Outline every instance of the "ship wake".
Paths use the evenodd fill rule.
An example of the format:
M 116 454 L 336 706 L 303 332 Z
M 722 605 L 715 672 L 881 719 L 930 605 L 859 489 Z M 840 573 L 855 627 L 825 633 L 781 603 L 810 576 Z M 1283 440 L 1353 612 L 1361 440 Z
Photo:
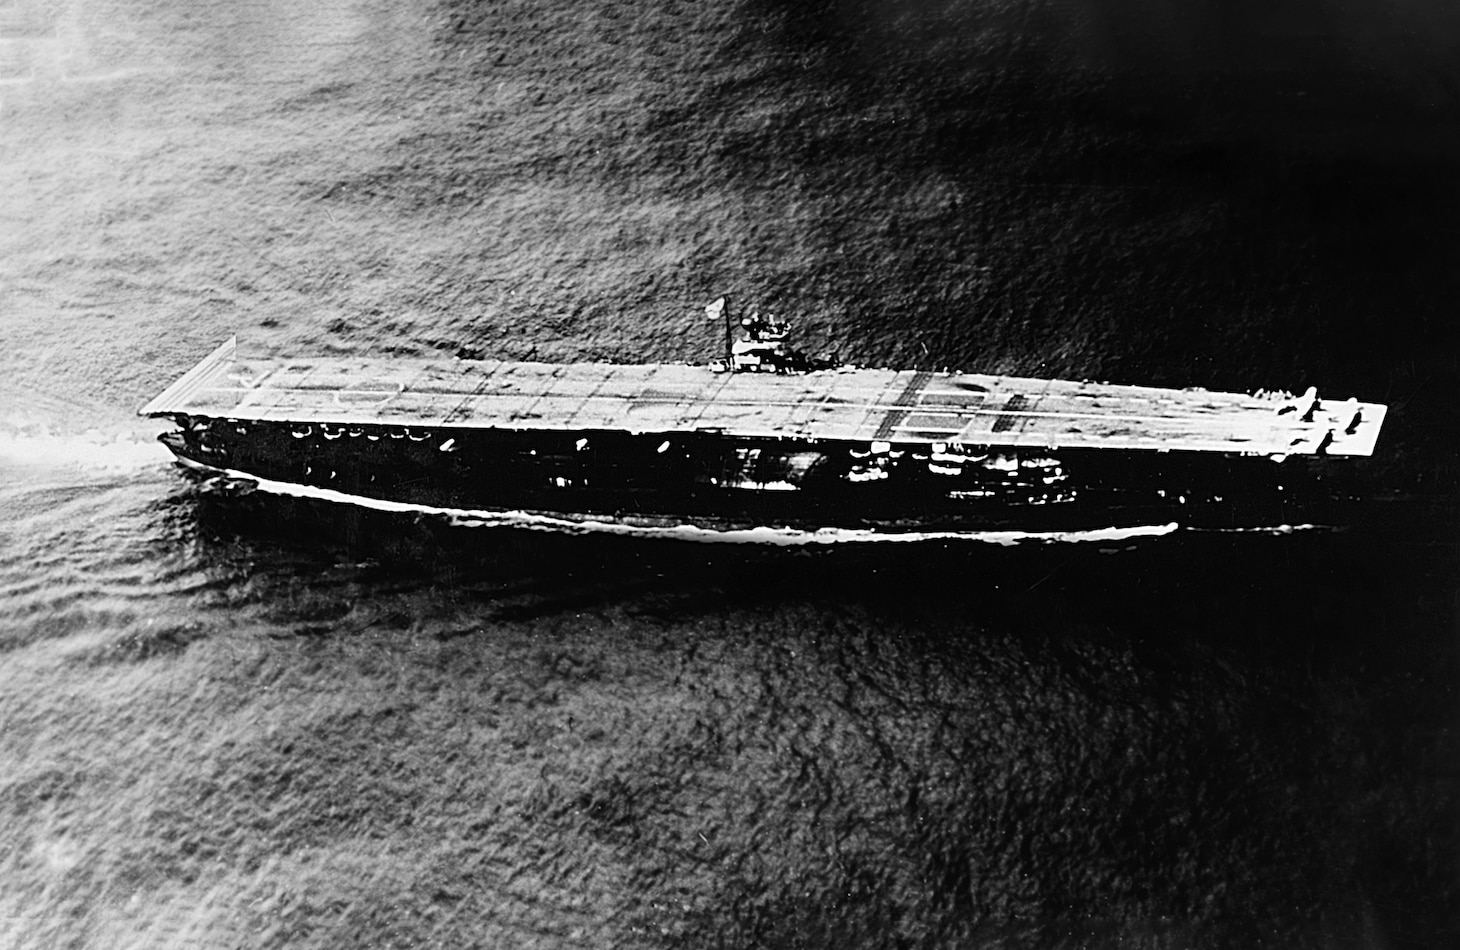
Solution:
M 787 547 L 825 545 L 933 541 L 965 541 L 1007 546 L 1035 543 L 1109 542 L 1167 535 L 1179 530 L 1177 522 L 1158 524 L 1058 531 L 990 530 L 884 530 L 834 527 L 804 528 L 777 526 L 716 527 L 686 523 L 642 523 L 587 516 L 573 517 L 537 511 L 463 509 L 384 500 L 301 484 L 265 479 L 239 471 L 212 469 L 181 463 L 210 476 L 204 488 L 219 494 L 248 494 L 256 491 L 278 496 L 355 506 L 385 513 L 431 517 L 458 528 L 512 528 L 566 534 L 592 534 L 644 538 L 657 538 L 706 543 L 736 543 Z

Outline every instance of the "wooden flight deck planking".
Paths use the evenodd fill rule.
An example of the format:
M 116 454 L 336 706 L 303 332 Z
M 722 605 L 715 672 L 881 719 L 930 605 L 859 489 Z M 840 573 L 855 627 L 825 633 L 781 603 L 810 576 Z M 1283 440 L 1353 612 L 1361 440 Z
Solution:
M 970 374 L 936 374 L 923 371 L 845 368 L 796 375 L 714 372 L 705 367 L 684 365 L 552 364 L 496 361 L 341 358 L 241 360 L 231 338 L 140 411 L 147 416 L 184 415 L 259 421 L 571 431 L 614 430 L 640 433 L 713 432 L 732 436 L 907 443 L 943 442 L 1023 448 L 1082 448 L 1217 452 L 1283 456 L 1290 454 L 1371 455 L 1386 411 L 1384 405 L 1323 400 L 1311 411 L 1315 397 L 1290 398 Z

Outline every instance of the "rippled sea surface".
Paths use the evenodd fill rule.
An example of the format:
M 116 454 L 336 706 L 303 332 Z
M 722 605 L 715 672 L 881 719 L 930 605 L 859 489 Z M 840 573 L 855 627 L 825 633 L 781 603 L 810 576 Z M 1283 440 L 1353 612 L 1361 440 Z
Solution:
M 1455 299 L 1460 299 L 1460 17 L 1435 4 L 1251 6 L 1085 2 L 383 3 L 0 0 L 0 945 L 8 947 L 409 947 L 1422 948 L 1457 943 L 1460 668 Z M 958 542 L 797 550 L 462 528 L 293 500 L 213 497 L 179 475 L 135 408 L 232 333 L 253 353 L 453 355 L 462 346 L 505 358 L 702 361 L 717 345 L 699 310 L 718 295 L 792 317 L 802 343 L 858 362 L 1245 390 L 1307 387 L 1392 405 L 1378 456 L 1363 469 L 1376 501 L 1349 530 L 1003 547 Z

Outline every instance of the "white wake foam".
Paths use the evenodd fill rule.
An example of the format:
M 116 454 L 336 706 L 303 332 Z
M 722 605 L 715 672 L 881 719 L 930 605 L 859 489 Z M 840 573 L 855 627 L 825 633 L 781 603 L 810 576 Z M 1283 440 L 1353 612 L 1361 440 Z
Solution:
M 160 465 L 171 457 L 165 448 L 145 433 L 128 431 L 108 432 L 92 429 L 79 433 L 59 432 L 52 428 L 34 425 L 15 427 L 0 424 L 0 466 L 41 468 L 54 470 L 75 469 L 110 473 L 133 472 Z
M 919 531 L 886 532 L 867 529 L 837 528 L 799 529 L 784 527 L 759 527 L 724 530 L 691 525 L 651 526 L 609 520 L 577 519 L 519 510 L 495 511 L 440 507 L 382 500 L 322 488 L 269 480 L 238 471 L 224 470 L 222 476 L 238 479 L 271 494 L 347 504 L 389 513 L 430 515 L 441 518 L 452 525 L 462 527 L 509 527 L 572 534 L 595 534 L 721 543 L 745 543 L 781 546 L 793 546 L 945 540 L 968 541 L 1008 546 L 1026 543 L 1105 542 L 1166 535 L 1177 530 L 1177 523 L 1071 531 L 1019 531 L 1015 530 Z

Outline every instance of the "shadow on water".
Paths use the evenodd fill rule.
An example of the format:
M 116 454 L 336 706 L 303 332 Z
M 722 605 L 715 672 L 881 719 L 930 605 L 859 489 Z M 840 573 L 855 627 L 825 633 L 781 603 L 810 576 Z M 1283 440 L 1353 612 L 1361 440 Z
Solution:
M 431 516 L 391 513 L 322 501 L 256 492 L 239 496 L 193 488 L 177 496 L 176 516 L 195 517 L 198 536 L 222 544 L 244 545 L 254 560 L 358 562 L 394 577 L 450 582 L 491 579 L 514 589 L 561 593 L 591 584 L 606 604 L 676 591 L 720 594 L 739 603 L 771 604 L 787 599 L 885 605 L 935 620 L 938 611 L 986 610 L 1011 598 L 1048 603 L 1061 594 L 1078 601 L 1080 614 L 1137 619 L 1156 612 L 1163 618 L 1220 603 L 1256 611 L 1255 594 L 1274 622 L 1309 612 L 1332 632 L 1356 625 L 1352 610 L 1331 605 L 1372 598 L 1373 586 L 1383 585 L 1391 600 L 1404 600 L 1417 585 L 1441 585 L 1454 579 L 1456 542 L 1454 506 L 1444 499 L 1373 503 L 1353 527 L 1302 529 L 1281 533 L 1184 531 L 1163 537 L 1007 544 L 962 540 L 791 545 L 715 543 L 519 528 L 454 526 Z
M 504 735 L 541 727 L 544 707 L 571 723 L 610 696 L 625 696 L 606 759 L 559 757 L 497 834 L 582 841 L 628 867 L 639 896 L 628 918 L 663 935 L 662 945 L 827 946 L 866 936 L 868 945 L 1021 947 L 1418 946 L 1445 927 L 1453 886 L 1457 615 L 1460 554 L 1431 511 L 1389 505 L 1354 530 L 1272 536 L 1187 534 L 1129 542 L 1000 547 L 942 542 L 789 549 L 449 527 L 430 520 L 259 493 L 233 498 L 188 490 L 176 500 L 196 515 L 199 552 L 279 580 L 255 585 L 256 599 L 303 582 L 311 596 L 263 606 L 279 636 L 303 636 L 343 669 L 391 637 L 353 637 L 340 618 L 406 611 L 446 589 L 462 604 L 450 625 L 402 627 L 396 648 L 424 673 L 435 654 L 474 693 L 470 670 L 489 668 L 529 699 L 492 705 Z M 368 595 L 384 603 L 359 614 L 351 600 Z

